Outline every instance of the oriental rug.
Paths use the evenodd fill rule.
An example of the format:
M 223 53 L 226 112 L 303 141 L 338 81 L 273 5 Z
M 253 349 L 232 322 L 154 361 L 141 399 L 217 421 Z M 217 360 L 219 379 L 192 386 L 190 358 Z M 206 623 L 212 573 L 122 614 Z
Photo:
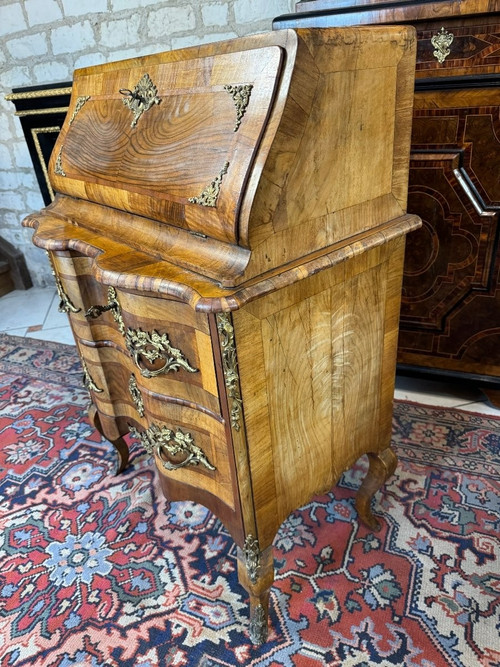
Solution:
M 247 597 L 237 579 L 235 546 L 219 520 L 204 507 L 190 503 L 167 503 L 160 491 L 151 459 L 138 443 L 131 441 L 131 464 L 120 476 L 114 476 L 115 450 L 91 428 L 86 416 L 88 396 L 81 383 L 81 367 L 74 347 L 0 335 L 0 666 L 73 667 L 145 667 L 190 666 L 313 667 L 320 666 L 491 667 L 500 665 L 500 452 L 500 419 L 461 411 L 396 402 L 392 440 L 400 461 L 395 473 L 375 499 L 382 530 L 375 534 L 359 522 L 352 503 L 367 463 L 363 459 L 326 495 L 316 497 L 284 521 L 275 540 L 276 580 L 271 592 L 269 641 L 261 647 L 252 646 L 247 633 Z

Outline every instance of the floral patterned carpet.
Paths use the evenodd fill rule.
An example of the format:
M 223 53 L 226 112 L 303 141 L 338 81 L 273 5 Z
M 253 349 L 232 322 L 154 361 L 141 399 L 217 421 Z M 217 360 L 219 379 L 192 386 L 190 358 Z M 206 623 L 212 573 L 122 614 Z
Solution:
M 89 397 L 81 384 L 81 371 L 74 347 L 0 335 L 0 666 L 70 667 L 257 666 L 313 667 L 318 666 L 492 667 L 500 665 L 500 419 L 464 412 L 399 402 L 395 406 L 393 441 L 400 463 L 383 491 L 376 496 L 376 512 L 384 527 L 376 534 L 360 524 L 352 504 L 366 465 L 362 459 L 327 496 L 316 497 L 284 522 L 275 540 L 276 581 L 271 593 L 269 642 L 259 648 L 252 645 L 247 634 L 247 598 L 237 580 L 235 547 L 220 521 L 204 507 L 190 503 L 168 503 L 161 495 L 151 460 L 136 442 L 131 442 L 131 463 L 122 475 L 114 476 L 116 457 L 113 448 L 91 428 L 85 415 Z

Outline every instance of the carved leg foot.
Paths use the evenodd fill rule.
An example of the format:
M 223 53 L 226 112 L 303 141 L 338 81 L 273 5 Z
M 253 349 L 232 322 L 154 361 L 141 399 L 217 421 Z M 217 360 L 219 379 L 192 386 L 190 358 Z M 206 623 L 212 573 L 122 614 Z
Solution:
M 266 641 L 268 633 L 268 620 L 269 594 L 274 578 L 272 546 L 261 552 L 255 539 L 249 535 L 243 550 L 238 548 L 238 571 L 239 581 L 249 593 L 250 620 L 249 627 L 249 632 L 252 643 L 259 645 Z
M 371 503 L 374 495 L 394 472 L 397 465 L 397 460 L 396 453 L 389 447 L 378 454 L 368 453 L 369 461 L 369 469 L 363 482 L 357 493 L 356 500 L 356 509 L 361 520 L 370 528 L 375 531 L 380 530 L 381 526 L 379 521 L 374 516 L 371 509 Z
M 129 459 L 129 450 L 128 446 L 121 436 L 113 421 L 111 434 L 107 428 L 105 433 L 102 425 L 100 416 L 95 406 L 91 404 L 88 411 L 88 415 L 91 423 L 101 435 L 113 445 L 118 455 L 118 463 L 116 471 L 116 474 L 121 473 L 127 466 Z

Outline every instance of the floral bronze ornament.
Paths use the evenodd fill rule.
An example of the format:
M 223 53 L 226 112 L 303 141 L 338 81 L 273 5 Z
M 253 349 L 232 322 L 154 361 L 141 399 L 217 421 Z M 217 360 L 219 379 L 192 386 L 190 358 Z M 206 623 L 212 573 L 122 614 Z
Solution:
M 144 404 L 142 396 L 135 377 L 133 372 L 130 377 L 128 385 L 130 394 L 136 408 L 140 416 L 144 418 L 145 410 Z
M 255 584 L 257 582 L 261 559 L 261 554 L 258 541 L 251 533 L 246 538 L 243 549 L 243 553 L 245 561 L 246 570 L 251 583 Z
M 56 158 L 54 169 L 55 174 L 65 177 L 67 175 L 66 174 L 62 166 L 62 152 L 63 148 L 61 145 L 61 147 Z
M 172 346 L 168 337 L 167 333 L 161 334 L 155 330 L 150 333 L 137 328 L 137 330 L 129 328 L 126 333 L 125 338 L 125 342 L 128 349 L 143 377 L 149 378 L 170 372 L 176 372 L 182 369 L 192 373 L 198 372 L 198 369 L 192 367 L 182 352 L 178 349 Z M 164 362 L 161 367 L 156 369 L 151 369 L 144 366 L 143 362 L 144 358 L 150 365 L 160 360 Z
M 236 108 L 236 121 L 234 129 L 234 133 L 238 130 L 242 119 L 246 111 L 250 98 L 251 92 L 253 87 L 250 83 L 245 85 L 225 85 L 224 88 L 231 96 Z
M 223 176 L 227 173 L 229 166 L 229 162 L 226 162 L 219 174 L 202 192 L 199 196 L 193 197 L 188 199 L 189 202 L 208 207 L 215 207 L 221 188 Z
M 90 96 L 79 96 L 76 101 L 75 107 L 71 117 L 67 125 L 71 125 L 74 121 L 77 115 L 84 105 L 90 98 Z
M 129 430 L 131 434 L 140 439 L 147 452 L 152 455 L 155 454 L 160 458 L 162 465 L 165 469 L 170 471 L 185 467 L 189 465 L 197 465 L 201 464 L 211 471 L 216 469 L 209 461 L 200 447 L 196 446 L 190 433 L 185 433 L 180 430 L 173 431 L 165 426 L 159 426 L 153 423 L 149 428 L 140 432 L 134 427 L 129 425 Z M 179 462 L 172 462 L 163 458 L 163 452 L 170 456 L 186 455 L 185 459 Z
M 240 431 L 240 421 L 242 409 L 242 400 L 240 392 L 240 387 L 239 376 L 237 368 L 237 362 L 234 332 L 230 314 L 226 313 L 217 313 L 217 326 L 222 354 L 222 362 L 225 382 L 231 404 L 230 417 L 232 426 L 236 431 Z
M 132 92 L 130 89 L 119 89 L 120 94 L 124 95 L 123 104 L 133 112 L 134 116 L 130 127 L 135 127 L 142 114 L 149 110 L 155 104 L 160 104 L 161 100 L 157 94 L 157 88 L 152 81 L 149 74 L 145 73 Z
M 446 30 L 443 26 L 438 33 L 431 38 L 432 45 L 435 49 L 433 55 L 441 65 L 450 53 L 450 47 L 454 39 L 454 35 Z
M 263 606 L 260 604 L 251 610 L 251 614 L 249 628 L 250 639 L 254 645 L 261 645 L 267 640 L 267 616 Z
M 91 390 L 97 393 L 102 393 L 103 389 L 99 388 L 94 381 L 92 377 L 84 360 L 82 358 L 81 361 L 83 372 L 83 384 L 86 389 L 90 392 Z
M 69 312 L 76 313 L 80 312 L 81 308 L 75 307 L 71 300 L 64 290 L 61 282 L 55 270 L 53 262 L 51 256 L 49 252 L 47 252 L 52 274 L 55 280 L 56 288 L 59 298 L 59 304 L 58 308 L 59 312 L 68 314 Z

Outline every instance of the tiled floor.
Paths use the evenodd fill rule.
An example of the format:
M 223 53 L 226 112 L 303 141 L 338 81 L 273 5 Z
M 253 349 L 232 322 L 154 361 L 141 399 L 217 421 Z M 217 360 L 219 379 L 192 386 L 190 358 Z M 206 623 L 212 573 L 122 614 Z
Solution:
M 17 290 L 0 298 L 0 331 L 13 335 L 24 336 L 69 344 L 73 344 L 73 339 L 66 315 L 58 312 L 59 299 L 55 291 L 48 289 L 33 288 L 27 291 Z M 458 381 L 450 382 L 428 379 L 419 379 L 397 376 L 395 398 L 433 405 L 462 408 L 466 410 L 500 416 L 500 410 L 488 404 L 481 391 L 473 386 L 465 386 Z
M 43 340 L 54 341 L 69 344 L 75 344 L 66 315 L 58 311 L 59 299 L 54 289 L 32 288 L 28 290 L 15 290 L 0 298 L 0 331 L 22 337 L 26 336 Z

